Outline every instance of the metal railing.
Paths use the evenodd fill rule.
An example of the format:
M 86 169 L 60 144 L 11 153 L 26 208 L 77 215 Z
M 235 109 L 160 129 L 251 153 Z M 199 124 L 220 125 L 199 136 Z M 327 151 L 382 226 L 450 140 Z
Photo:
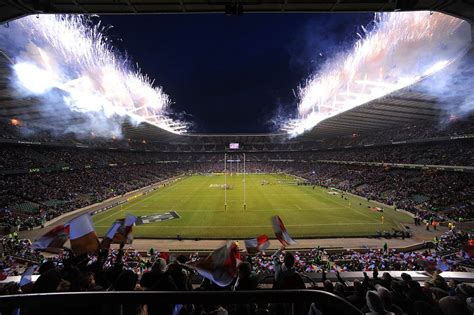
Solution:
M 159 304 L 169 305 L 180 304 L 213 305 L 217 304 L 221 305 L 266 304 L 289 304 L 285 314 L 294 315 L 307 314 L 311 303 L 315 303 L 326 308 L 333 309 L 330 314 L 358 315 L 362 313 L 359 309 L 340 297 L 324 291 L 305 289 L 307 290 L 277 290 L 231 291 L 194 291 L 186 292 L 130 291 L 74 292 L 29 294 L 0 296 L 0 309 L 17 308 L 23 309 L 55 308 L 60 307 L 64 309 L 80 306 L 85 306 L 89 307 L 109 305 L 115 306 L 114 314 L 122 314 L 123 307 L 116 306 L 130 305 Z

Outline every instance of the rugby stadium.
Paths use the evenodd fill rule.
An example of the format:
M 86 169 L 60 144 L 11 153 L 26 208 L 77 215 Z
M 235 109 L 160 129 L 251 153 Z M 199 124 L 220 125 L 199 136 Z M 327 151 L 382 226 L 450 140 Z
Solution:
M 472 314 L 474 310 L 474 107 L 471 92 L 474 75 L 473 32 L 474 6 L 465 1 L 335 1 L 285 2 L 107 1 L 0 1 L 0 123 L 0 314 L 361 314 Z M 271 116 L 268 106 L 250 113 L 240 122 L 231 96 L 215 88 L 215 93 L 229 98 L 229 104 L 216 109 L 196 101 L 179 114 L 181 104 L 171 76 L 150 77 L 147 66 L 160 60 L 138 58 L 142 64 L 135 66 L 124 57 L 142 48 L 127 46 L 127 39 L 138 36 L 126 19 L 130 16 L 161 18 L 165 12 L 170 26 L 178 16 L 201 13 L 203 23 L 218 23 L 211 16 L 226 14 L 236 25 L 255 22 L 241 18 L 252 13 L 257 17 L 308 14 L 316 20 L 327 13 L 328 32 L 335 32 L 331 25 L 351 24 L 356 12 L 378 12 L 344 48 L 330 57 L 318 53 L 322 61 L 293 86 L 291 111 L 279 111 L 276 127 L 262 127 L 261 111 Z M 200 85 L 227 79 L 219 73 L 199 73 Z M 122 55 L 107 37 L 123 33 L 119 46 L 131 49 Z M 244 75 L 241 87 L 233 87 L 250 102 L 259 96 L 247 94 Z M 210 126 L 211 132 L 202 131 L 185 117 L 197 117 L 198 123 Z M 232 132 L 237 124 L 248 124 L 256 132 Z M 193 78 L 193 69 L 179 69 L 180 61 L 166 61 Z M 248 34 L 249 45 L 265 50 L 265 42 L 253 42 Z M 200 112 L 212 111 L 211 121 L 201 121 Z M 238 68 L 247 66 L 243 56 L 235 57 Z M 117 28 L 101 25 L 122 18 Z M 270 36 L 274 50 L 279 36 Z M 183 58 L 194 52 L 184 51 Z

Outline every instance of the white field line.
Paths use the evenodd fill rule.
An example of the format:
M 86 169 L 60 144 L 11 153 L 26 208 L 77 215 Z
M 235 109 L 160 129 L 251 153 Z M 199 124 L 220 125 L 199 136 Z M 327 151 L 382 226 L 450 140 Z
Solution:
M 97 224 L 104 221 L 109 218 L 122 212 L 134 206 L 139 204 L 144 201 L 154 196 L 158 191 L 163 192 L 164 190 L 168 190 L 173 187 L 177 187 L 174 185 L 179 181 L 176 181 L 172 183 L 172 185 L 165 187 L 160 190 L 156 190 L 156 191 L 150 193 L 149 195 L 142 199 L 140 198 L 137 200 L 132 201 L 131 203 L 117 211 L 111 211 L 110 215 L 108 215 L 96 221 L 95 224 Z M 95 225 L 96 227 L 100 227 L 99 225 Z M 155 211 L 161 211 L 159 210 L 152 210 Z
M 96 221 L 95 224 L 104 221 L 109 218 L 113 216 L 113 215 L 117 215 L 117 214 L 134 206 L 135 206 L 135 202 L 134 204 L 132 200 L 132 203 L 124 207 L 117 211 L 111 211 L 111 214 L 104 217 Z M 156 194 L 154 193 L 150 193 L 148 197 L 147 195 L 145 198 L 137 200 L 141 202 L 150 198 L 154 196 Z
M 183 186 L 183 181 L 186 181 L 186 178 L 180 178 L 182 179 L 172 183 L 171 185 L 151 193 L 143 199 L 135 200 L 126 206 L 117 211 L 113 211 L 108 215 L 99 219 L 99 220 L 95 222 L 97 224 L 104 221 L 113 216 L 133 207 L 141 208 L 139 212 L 148 212 L 169 211 L 169 209 L 161 210 L 145 210 L 142 208 L 150 208 L 147 206 L 140 206 L 139 204 L 143 201 L 155 196 L 159 191 L 163 192 L 173 188 L 187 186 L 185 183 Z M 344 208 L 336 208 L 332 207 L 328 208 L 320 208 L 309 210 L 302 210 L 296 203 L 295 206 L 301 211 L 311 212 L 321 210 L 345 210 L 349 209 L 369 219 L 373 223 L 363 223 L 365 224 L 379 224 L 378 220 L 376 220 L 352 207 L 349 207 L 343 203 L 332 199 L 322 194 L 321 196 L 325 199 L 340 205 Z M 221 210 L 175 210 L 184 213 L 206 212 L 211 213 L 224 212 Z M 270 209 L 248 210 L 248 212 L 263 212 L 284 211 L 293 211 L 296 209 Z M 242 202 L 242 199 L 228 199 L 228 202 Z M 288 195 L 305 195 L 307 193 L 299 192 L 297 193 L 286 194 Z M 345 225 L 345 223 L 341 224 L 318 224 L 321 225 Z M 180 194 L 180 196 L 187 196 L 185 195 L 195 196 L 195 194 Z M 229 208 L 227 212 L 237 212 Z M 266 194 L 269 195 L 276 195 L 280 196 L 282 194 Z M 173 185 L 180 181 L 179 186 Z M 194 183 L 188 186 L 196 187 Z M 297 226 L 305 226 L 303 225 L 294 225 Z M 97 225 L 95 226 L 99 227 L 101 226 Z M 364 224 L 362 223 L 356 223 L 359 224 Z
M 160 225 L 153 226 L 145 225 L 135 226 L 141 228 L 197 228 L 201 229 L 206 228 L 206 229 L 211 228 L 263 228 L 272 227 L 272 225 L 219 225 L 205 226 L 187 225 L 188 226 L 179 225 L 174 226 Z M 321 224 L 307 224 L 293 225 L 285 224 L 285 226 L 292 227 L 301 227 L 322 226 L 330 226 L 353 225 L 382 225 L 382 223 L 370 223 L 360 222 L 352 223 L 343 223 Z M 110 226 L 95 226 L 101 228 L 109 227 Z
M 374 219 L 367 215 L 361 212 L 354 208 L 347 206 L 339 201 L 333 200 L 332 199 L 328 197 L 323 194 L 322 193 L 322 197 L 327 200 L 331 201 L 340 205 L 346 206 L 345 207 L 345 209 L 350 209 L 369 219 L 373 222 L 378 222 L 374 220 Z
M 139 204 L 143 201 L 148 199 L 154 196 L 159 192 L 162 192 L 167 190 L 175 186 L 176 183 L 180 181 L 185 179 L 184 177 L 182 178 L 178 178 L 176 181 L 172 182 L 170 186 L 164 186 L 160 189 L 158 189 L 148 194 L 145 198 L 141 199 L 140 197 L 128 203 L 128 205 L 124 207 L 121 207 L 120 210 L 116 211 L 111 211 L 110 215 L 108 215 L 100 219 L 95 222 L 96 224 L 105 220 L 124 211 L 134 206 Z M 117 208 L 120 206 L 116 206 Z
M 219 210 L 213 209 L 215 210 L 172 210 L 175 211 L 179 214 L 180 213 L 209 213 L 224 212 L 224 210 Z M 247 209 L 247 212 L 263 212 L 284 211 L 295 211 L 295 209 L 294 208 L 290 209 L 286 209 L 276 208 L 274 209 L 260 209 L 256 210 L 252 209 Z M 301 211 L 313 212 L 321 210 L 345 210 L 348 208 L 338 208 L 332 207 L 330 208 L 324 208 L 310 209 L 308 210 L 300 208 Z M 149 213 L 150 212 L 171 211 L 168 207 L 167 209 L 140 209 L 139 212 L 145 212 Z M 239 209 L 235 211 L 232 209 L 228 209 L 228 211 L 232 212 L 236 212 L 241 211 L 240 207 Z

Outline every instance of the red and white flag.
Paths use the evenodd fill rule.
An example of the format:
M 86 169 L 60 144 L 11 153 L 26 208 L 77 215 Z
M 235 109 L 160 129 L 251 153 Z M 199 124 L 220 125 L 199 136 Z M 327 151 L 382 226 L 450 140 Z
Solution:
M 264 235 L 257 236 L 259 237 L 253 239 L 245 240 L 245 245 L 248 253 L 262 251 L 268 248 L 270 244 L 270 242 L 268 236 L 264 234 Z
M 49 231 L 38 239 L 32 244 L 32 248 L 36 250 L 44 249 L 49 248 L 62 248 L 65 243 L 69 237 L 69 226 L 65 225 L 59 225 Z
M 228 241 L 225 245 L 215 250 L 206 258 L 197 262 L 194 267 L 201 276 L 210 280 L 222 287 L 229 286 L 237 275 L 237 266 L 240 261 L 240 254 L 236 241 Z
M 69 223 L 70 238 L 71 248 L 75 255 L 80 255 L 84 254 L 98 251 L 100 246 L 99 241 L 97 236 L 89 213 L 87 213 L 82 215 L 71 220 Z
M 170 256 L 169 252 L 160 252 L 159 255 L 159 257 L 164 259 L 167 263 L 170 261 Z
M 133 236 L 132 232 L 133 226 L 134 225 L 137 218 L 136 216 L 129 214 L 127 214 L 125 218 L 126 219 L 120 219 L 115 222 L 120 222 L 120 226 L 116 232 L 112 240 L 112 243 L 117 244 L 125 243 L 128 244 L 132 244 L 133 240 Z
M 284 246 L 294 245 L 297 243 L 290 236 L 283 223 L 280 217 L 279 216 L 276 216 L 272 217 L 272 224 L 274 232 L 276 237 Z

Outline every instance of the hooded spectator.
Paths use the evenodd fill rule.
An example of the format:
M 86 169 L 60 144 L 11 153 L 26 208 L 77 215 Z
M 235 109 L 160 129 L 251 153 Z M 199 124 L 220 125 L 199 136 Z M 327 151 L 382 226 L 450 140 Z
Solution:
M 377 294 L 379 295 L 382 300 L 384 306 L 386 310 L 395 314 L 396 315 L 401 315 L 404 313 L 402 309 L 398 306 L 394 304 L 393 303 L 392 298 L 392 294 L 389 290 L 384 287 L 380 285 L 376 285 Z
M 366 313 L 366 315 L 395 315 L 394 313 L 387 311 L 384 307 L 382 300 L 376 291 L 368 291 L 366 295 L 366 301 L 369 312 Z

